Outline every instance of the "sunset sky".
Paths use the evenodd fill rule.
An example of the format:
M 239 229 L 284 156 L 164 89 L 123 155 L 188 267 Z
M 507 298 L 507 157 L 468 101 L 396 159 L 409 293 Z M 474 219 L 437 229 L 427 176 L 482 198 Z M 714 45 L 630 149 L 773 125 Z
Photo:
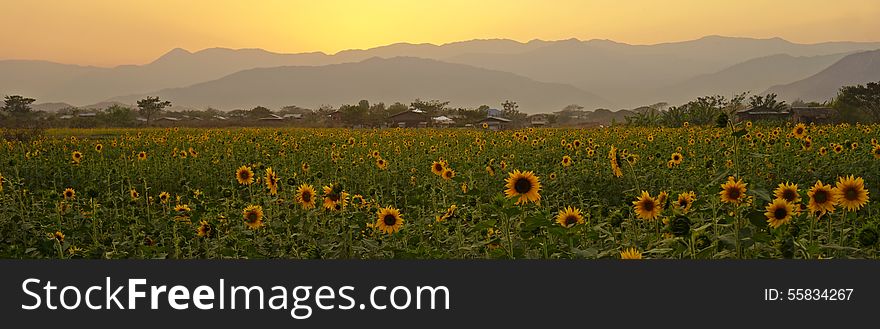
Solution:
M 411 1 L 407 0 L 327 1 L 264 0 L 260 1 L 196 0 L 181 1 L 159 0 L 40 0 L 24 1 L 0 0 L 0 59 L 38 59 L 66 63 L 103 66 L 147 63 L 175 47 L 195 51 L 210 47 L 257 48 L 286 53 L 316 51 L 331 53 L 346 49 L 366 48 L 399 42 L 438 44 L 480 38 L 505 38 L 523 41 L 534 39 L 607 39 L 634 44 L 649 44 L 693 39 L 708 35 L 756 37 L 781 37 L 794 42 L 809 43 L 828 41 L 880 41 L 880 0 L 778 0 L 774 1 L 636 0 L 555 0 Z

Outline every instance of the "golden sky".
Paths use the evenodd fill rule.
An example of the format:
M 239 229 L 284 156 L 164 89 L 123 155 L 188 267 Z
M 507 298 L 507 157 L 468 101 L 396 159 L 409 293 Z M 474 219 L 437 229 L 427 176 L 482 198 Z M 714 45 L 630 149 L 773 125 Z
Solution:
M 210 47 L 257 48 L 284 53 L 314 51 L 333 53 L 345 49 L 366 48 L 398 42 L 438 44 L 480 38 L 505 38 L 523 41 L 534 39 L 607 39 L 634 44 L 649 44 L 693 39 L 708 35 L 740 36 L 765 38 L 778 36 L 794 42 L 807 43 L 830 41 L 880 41 L 880 0 L 729 0 L 458 0 L 436 1 L 402 0 L 286 0 L 235 1 L 214 0 L 0 0 L 0 59 L 39 59 L 67 63 L 103 66 L 147 63 L 175 47 L 195 51 Z

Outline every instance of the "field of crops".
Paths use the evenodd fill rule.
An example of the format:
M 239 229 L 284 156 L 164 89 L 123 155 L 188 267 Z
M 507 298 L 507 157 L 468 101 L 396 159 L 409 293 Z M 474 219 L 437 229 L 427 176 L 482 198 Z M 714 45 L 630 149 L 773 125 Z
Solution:
M 394 129 L 372 130 L 330 129 L 171 129 L 50 131 L 35 141 L 3 141 L 0 147 L 0 258 L 428 258 L 432 259 L 467 258 L 877 258 L 880 209 L 876 200 L 880 183 L 880 126 L 850 125 L 818 126 L 762 126 L 746 123 L 733 127 L 558 129 L 529 129 L 495 132 L 478 129 Z

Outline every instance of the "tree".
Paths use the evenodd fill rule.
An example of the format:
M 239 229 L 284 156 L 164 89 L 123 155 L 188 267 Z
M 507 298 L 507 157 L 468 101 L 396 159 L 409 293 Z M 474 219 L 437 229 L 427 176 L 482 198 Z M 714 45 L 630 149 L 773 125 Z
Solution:
M 749 103 L 750 107 L 763 111 L 772 112 L 781 112 L 787 109 L 786 101 L 780 101 L 782 102 L 776 100 L 776 94 L 771 93 L 765 96 L 758 95 L 754 95 L 749 98 Z
M 113 105 L 104 110 L 107 112 L 102 116 L 109 126 L 118 127 L 123 127 L 127 126 L 132 123 L 135 119 L 135 112 L 130 108 L 117 105 Z
M 431 117 L 435 116 L 443 110 L 449 103 L 449 101 L 444 101 L 442 102 L 438 100 L 423 101 L 419 99 L 417 99 L 409 105 L 414 109 L 422 111 L 426 113 Z
M 847 86 L 842 87 L 833 103 L 834 108 L 838 111 L 843 119 L 849 122 L 880 122 L 880 81 L 876 82 L 870 82 L 865 85 Z
M 14 95 L 10 96 L 8 94 L 5 98 L 5 103 L 2 110 L 13 115 L 21 115 L 31 113 L 31 108 L 30 106 L 36 99 L 23 97 L 19 95 Z
M 257 106 L 249 111 L 247 116 L 253 119 L 258 119 L 267 117 L 273 114 L 273 112 L 269 109 L 265 107 L 261 106 Z
M 505 100 L 502 104 L 502 116 L 510 120 L 514 126 L 525 124 L 527 120 L 528 115 L 519 111 L 517 103 L 515 101 Z
M 146 119 L 147 124 L 149 124 L 154 116 L 161 113 L 165 108 L 171 106 L 171 101 L 162 101 L 157 97 L 147 97 L 147 98 L 137 101 L 138 109 L 139 107 L 138 113 Z

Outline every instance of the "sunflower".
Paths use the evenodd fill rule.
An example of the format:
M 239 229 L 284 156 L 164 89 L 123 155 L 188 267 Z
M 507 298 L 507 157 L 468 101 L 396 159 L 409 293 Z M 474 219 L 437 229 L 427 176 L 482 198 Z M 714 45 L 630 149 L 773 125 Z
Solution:
M 324 196 L 323 205 L 324 208 L 330 210 L 340 210 L 344 208 L 347 202 L 348 194 L 340 189 L 342 188 L 337 184 L 331 184 L 333 185 L 324 186 L 323 189 Z
M 680 210 L 681 212 L 686 213 L 689 211 L 692 205 L 696 198 L 695 193 L 692 191 L 679 194 L 677 201 L 674 203 L 674 207 Z
M 304 172 L 308 172 L 310 167 L 308 163 L 303 162 L 301 165 L 301 170 Z
M 437 222 L 441 222 L 446 220 L 452 217 L 457 207 L 455 204 L 452 204 L 442 216 L 437 216 L 436 219 Z
M 72 152 L 71 156 L 73 163 L 78 164 L 82 161 L 84 156 L 83 155 L 82 153 L 78 151 L 73 151 L 75 152 Z
M 864 186 L 864 180 L 860 177 L 851 176 L 839 177 L 836 186 L 838 192 L 837 199 L 838 204 L 849 211 L 856 211 L 869 202 L 869 193 Z
M 170 199 L 171 195 L 167 192 L 161 192 L 159 195 L 159 199 L 162 204 L 166 204 Z
M 515 170 L 509 174 L 509 176 L 506 180 L 506 188 L 505 193 L 508 198 L 519 196 L 516 205 L 532 202 L 536 204 L 540 202 L 541 197 L 539 193 L 541 188 L 539 177 L 535 176 L 532 171 L 523 171 Z
M 621 169 L 620 168 L 617 156 L 617 149 L 613 146 L 611 146 L 611 148 L 609 152 L 609 159 L 611 166 L 613 174 L 616 177 L 622 177 L 623 174 Z
M 748 184 L 742 182 L 742 180 L 735 180 L 733 176 L 729 176 L 727 182 L 721 185 L 722 190 L 723 191 L 719 192 L 722 202 L 737 204 L 742 203 L 746 198 L 746 185 Z
M 59 244 L 63 244 L 65 237 L 65 235 L 60 231 L 56 231 L 56 232 L 52 234 L 52 238 L 54 238 Z
M 103 148 L 104 148 L 102 144 L 99 143 L 95 145 L 95 151 L 100 153 L 101 151 L 102 153 Z
M 352 204 L 353 204 L 358 207 L 361 208 L 368 206 L 367 202 L 364 197 L 360 194 L 356 194 L 351 197 Z
M 201 220 L 197 229 L 197 235 L 200 237 L 210 238 L 213 234 L 213 227 L 205 220 Z
M 445 170 L 443 163 L 438 161 L 433 161 L 431 167 L 431 171 L 436 175 L 442 175 L 444 168 Z
M 246 166 L 242 166 L 236 170 L 236 178 L 237 182 L 241 185 L 251 185 L 254 181 L 254 176 L 253 172 L 250 167 Z
M 264 215 L 262 207 L 259 205 L 250 205 L 243 210 L 243 218 L 246 225 L 252 229 L 257 229 L 263 226 L 263 217 Z
M 138 160 L 146 160 L 147 158 L 147 153 L 143 151 L 140 151 L 137 156 Z
M 661 211 L 667 207 L 668 205 L 668 193 L 665 191 L 661 191 L 655 199 L 660 207 Z
M 670 161 L 675 165 L 679 165 L 681 164 L 683 160 L 683 156 L 681 153 L 675 152 L 676 153 L 672 153 L 671 156 Z
M 825 156 L 828 152 L 827 148 L 823 146 L 819 149 L 819 153 L 821 156 Z
M 63 192 L 62 194 L 64 199 L 66 200 L 70 200 L 75 198 L 75 190 L 71 188 L 66 188 Z
M 770 227 L 777 228 L 790 222 L 795 211 L 795 205 L 781 198 L 777 198 L 772 203 L 767 205 L 765 215 L 768 219 L 767 221 Z
M 577 224 L 583 224 L 584 222 L 583 216 L 578 208 L 570 207 L 570 206 L 560 210 L 556 218 L 556 222 L 565 227 L 571 227 Z
M 140 196 L 137 190 L 133 189 L 132 188 L 129 192 L 129 193 L 131 200 L 138 200 Z
M 782 199 L 790 203 L 798 203 L 801 199 L 798 193 L 798 185 L 789 183 L 780 183 L 774 191 L 775 197 L 778 199 Z
M 871 152 L 873 156 L 877 159 L 880 159 L 880 144 L 874 146 Z
M 642 191 L 641 195 L 634 202 L 633 200 L 634 210 L 639 218 L 646 220 L 653 220 L 660 216 L 659 215 L 662 209 L 660 204 L 646 191 Z
M 376 160 L 376 164 L 379 169 L 383 170 L 387 169 L 388 164 L 386 160 L 382 158 L 377 158 Z
M 266 169 L 265 176 L 265 183 L 271 195 L 277 195 L 278 189 L 279 184 L 278 183 L 280 179 L 271 167 Z
M 173 210 L 179 213 L 186 213 L 191 212 L 191 208 L 186 204 L 176 204 Z
M 495 175 L 495 171 L 493 167 L 491 165 L 487 165 L 486 167 L 486 171 L 489 176 L 493 176 Z M 877 156 L 880 157 L 880 155 Z
M 315 207 L 315 191 L 312 185 L 303 184 L 298 187 L 296 194 L 296 201 L 300 204 L 302 208 L 306 210 L 311 209 Z
M 792 134 L 795 138 L 799 139 L 803 139 L 806 135 L 806 127 L 803 123 L 799 123 L 792 129 Z
M 808 192 L 808 196 L 810 200 L 808 204 L 808 208 L 813 214 L 818 212 L 823 215 L 827 212 L 834 212 L 837 201 L 837 196 L 838 190 L 834 189 L 831 185 L 825 185 L 820 181 L 817 182 Z
M 840 153 L 844 150 L 843 146 L 839 144 L 834 144 L 833 149 L 834 152 L 839 154 Z
M 4 191 L 3 190 L 4 177 L 3 177 L 1 173 L 0 176 L 0 192 Z
M 620 258 L 623 259 L 642 259 L 642 254 L 637 249 L 633 248 L 628 248 L 620 252 Z
M 572 165 L 572 159 L 570 156 L 566 155 L 562 157 L 562 164 L 564 167 L 568 167 Z
M 374 226 L 384 233 L 391 234 L 398 232 L 403 225 L 404 221 L 398 209 L 391 207 L 381 208 L 377 211 L 377 220 Z
M 371 157 L 375 158 L 379 158 L 380 156 L 380 152 L 377 150 L 373 150 L 371 153 Z
M 483 129 L 487 129 L 489 127 L 487 123 L 483 123 L 482 126 Z

